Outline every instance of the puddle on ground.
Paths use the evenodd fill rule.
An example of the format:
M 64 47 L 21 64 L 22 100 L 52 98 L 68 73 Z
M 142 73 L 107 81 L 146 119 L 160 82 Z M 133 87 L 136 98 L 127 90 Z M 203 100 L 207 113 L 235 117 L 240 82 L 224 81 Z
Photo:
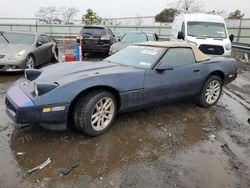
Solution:
M 12 132 L 10 143 L 12 151 L 21 169 L 27 173 L 28 170 L 40 164 L 50 157 L 52 161 L 50 165 L 38 172 L 31 175 L 34 180 L 41 179 L 45 177 L 55 178 L 59 177 L 58 170 L 59 168 L 71 166 L 74 162 L 79 161 L 81 165 L 72 171 L 66 178 L 72 178 L 76 175 L 83 174 L 90 176 L 94 178 L 109 175 L 124 165 L 146 162 L 154 160 L 169 152 L 173 152 L 201 141 L 207 138 L 207 133 L 200 128 L 205 127 L 212 127 L 216 129 L 220 129 L 220 124 L 216 117 L 216 112 L 210 109 L 196 107 L 190 100 L 177 103 L 169 104 L 144 110 L 119 115 L 116 119 L 113 126 L 109 131 L 102 135 L 94 138 L 87 137 L 75 130 L 71 130 L 64 132 L 51 132 L 38 127 L 31 127 L 23 129 L 16 129 Z M 17 152 L 25 152 L 25 155 L 17 155 Z
M 0 94 L 6 92 L 9 87 L 13 84 L 13 82 L 20 78 L 22 75 L 22 73 L 5 73 L 1 72 L 0 75 Z

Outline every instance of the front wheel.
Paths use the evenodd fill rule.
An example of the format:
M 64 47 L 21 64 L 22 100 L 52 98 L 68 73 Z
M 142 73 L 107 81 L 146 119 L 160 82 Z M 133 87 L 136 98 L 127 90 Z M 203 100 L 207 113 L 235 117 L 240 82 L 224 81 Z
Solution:
M 28 55 L 26 61 L 26 68 L 30 69 L 34 69 L 35 67 L 35 61 L 33 56 L 32 55 Z
M 222 90 L 222 81 L 220 77 L 213 75 L 211 77 L 210 75 L 203 86 L 202 90 L 200 93 L 200 94 L 193 98 L 194 100 L 194 102 L 203 107 L 210 107 L 216 104 L 220 97 Z
M 89 93 L 84 96 L 81 97 L 75 107 L 73 114 L 73 120 L 77 128 L 84 133 L 91 136 L 96 136 L 101 134 L 105 132 L 112 124 L 116 115 L 117 107 L 116 99 L 112 93 L 105 91 L 98 90 Z

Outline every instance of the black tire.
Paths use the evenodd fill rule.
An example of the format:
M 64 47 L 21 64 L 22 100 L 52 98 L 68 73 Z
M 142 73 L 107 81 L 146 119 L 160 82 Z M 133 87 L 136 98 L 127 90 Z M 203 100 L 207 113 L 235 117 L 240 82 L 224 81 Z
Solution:
M 25 67 L 30 69 L 34 69 L 36 66 L 35 57 L 34 59 L 33 55 L 28 55 L 26 59 Z
M 112 124 L 115 118 L 117 109 L 117 104 L 116 99 L 113 94 L 107 91 L 101 90 L 97 90 L 90 92 L 80 97 L 80 98 L 77 102 L 75 107 L 73 111 L 73 121 L 76 127 L 82 132 L 90 136 L 96 136 L 101 134 L 108 130 Z M 100 100 L 104 100 L 106 99 L 110 99 L 113 103 L 112 108 L 113 106 L 113 113 L 112 118 L 106 119 L 108 122 L 107 126 L 101 130 L 97 130 L 95 129 L 99 126 L 97 124 L 96 126 L 92 125 L 92 121 L 93 123 L 92 116 L 96 109 L 96 104 L 98 107 Z M 94 115 L 98 113 L 100 112 L 96 112 Z M 105 116 L 107 115 L 102 115 Z
M 210 75 L 205 82 L 201 91 L 200 94 L 194 97 L 193 96 L 193 101 L 198 105 L 202 107 L 203 107 L 207 108 L 212 106 L 216 104 L 219 99 L 221 95 L 223 83 L 222 85 L 222 79 L 218 76 L 214 75 Z M 211 103 L 208 103 L 206 99 L 206 90 L 207 90 L 211 82 L 218 83 L 219 85 L 219 89 L 220 87 L 218 94 L 219 95 L 215 97 L 214 101 L 211 101 Z

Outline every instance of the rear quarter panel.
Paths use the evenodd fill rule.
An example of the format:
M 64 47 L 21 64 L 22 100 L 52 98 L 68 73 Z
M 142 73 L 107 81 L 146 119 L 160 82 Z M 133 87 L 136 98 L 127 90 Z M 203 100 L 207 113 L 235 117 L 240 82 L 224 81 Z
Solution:
M 237 64 L 236 60 L 232 58 L 220 57 L 215 57 L 217 58 L 213 58 L 208 61 L 203 62 L 199 63 L 201 64 L 201 69 L 203 77 L 204 82 L 205 81 L 209 74 L 210 74 L 216 71 L 219 71 L 223 73 L 225 78 L 229 77 L 228 76 L 228 75 L 237 73 Z

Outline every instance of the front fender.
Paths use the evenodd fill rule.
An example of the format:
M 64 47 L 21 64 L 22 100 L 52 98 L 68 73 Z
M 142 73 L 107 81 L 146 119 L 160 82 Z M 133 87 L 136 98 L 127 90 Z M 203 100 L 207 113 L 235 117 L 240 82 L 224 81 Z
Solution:
M 98 75 L 91 77 L 80 79 L 66 84 L 58 87 L 51 91 L 41 96 L 35 97 L 33 102 L 37 105 L 55 104 L 60 103 L 71 103 L 75 98 L 77 96 L 82 92 L 92 87 L 104 86 L 108 87 L 113 88 L 119 92 L 119 93 L 136 90 L 141 89 L 143 88 L 144 82 L 144 72 L 135 72 L 131 73 L 121 74 L 103 75 L 99 76 Z

